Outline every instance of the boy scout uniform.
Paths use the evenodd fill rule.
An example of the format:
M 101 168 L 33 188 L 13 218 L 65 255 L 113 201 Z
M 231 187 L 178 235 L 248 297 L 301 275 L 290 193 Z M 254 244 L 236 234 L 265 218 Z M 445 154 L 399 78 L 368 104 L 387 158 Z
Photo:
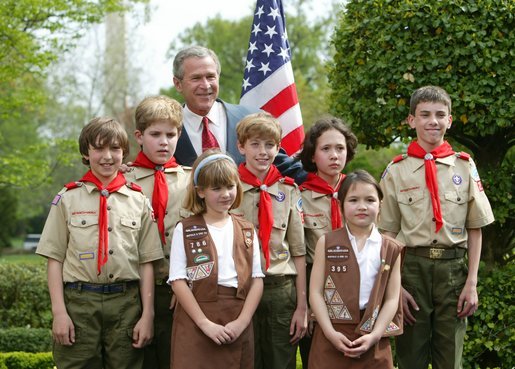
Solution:
M 306 249 L 306 260 L 307 264 L 313 264 L 315 249 L 316 244 L 321 236 L 331 231 L 332 231 L 331 214 L 331 199 L 327 194 L 323 194 L 315 191 L 307 190 L 301 192 L 302 198 L 302 204 L 304 219 L 304 226 Z
M 253 319 L 255 339 L 255 369 L 262 369 L 263 363 L 267 363 L 267 368 L 295 368 L 296 352 L 296 346 L 289 343 L 290 338 L 289 331 L 291 319 L 296 308 L 297 302 L 294 277 L 297 273 L 292 257 L 305 255 L 304 233 L 302 213 L 302 202 L 299 190 L 290 178 L 283 178 L 266 189 L 272 200 L 272 209 L 274 216 L 273 225 L 269 241 L 270 261 L 269 269 L 265 271 L 264 290 L 262 298 Z M 240 207 L 230 212 L 252 222 L 257 229 L 259 228 L 258 215 L 258 205 L 260 197 L 260 189 L 246 183 L 242 183 L 244 195 Z M 261 265 L 264 270 L 265 260 L 261 251 Z
M 458 153 L 447 157 L 435 159 L 440 202 L 442 211 L 443 227 L 435 234 L 436 227 L 429 193 L 426 185 L 424 163 L 423 159 L 403 155 L 396 158 L 389 165 L 383 174 L 380 185 L 384 195 L 379 224 L 381 230 L 398 233 L 397 239 L 407 246 L 402 275 L 402 285 L 413 297 L 421 310 L 412 312 L 417 320 L 413 326 L 406 326 L 403 335 L 397 338 L 397 354 L 399 361 L 399 368 L 427 368 L 430 354 L 434 367 L 449 368 L 460 368 L 464 334 L 466 329 L 466 319 L 456 319 L 457 302 L 467 277 L 467 265 L 464 257 L 467 247 L 467 228 L 471 229 L 480 228 L 493 222 L 494 218 L 490 205 L 482 186 L 475 164 L 468 154 Z
M 107 199 L 109 244 L 108 261 L 97 275 L 97 257 L 99 230 L 99 192 L 95 184 L 76 182 L 77 187 L 70 190 L 64 188 L 54 199 L 36 253 L 56 260 L 62 263 L 65 302 L 67 311 L 75 327 L 76 342 L 71 346 L 62 346 L 54 343 L 54 358 L 61 368 L 142 368 L 143 351 L 132 348 L 132 331 L 142 312 L 139 290 L 139 264 L 155 261 L 163 257 L 157 227 L 153 219 L 148 200 L 141 192 L 131 189 L 131 185 L 122 186 L 118 191 L 110 193 Z M 103 345 L 105 352 L 99 350 Z
M 164 258 L 154 263 L 155 291 L 154 308 L 155 312 L 154 325 L 154 337 L 151 344 L 145 346 L 145 368 L 169 369 L 170 365 L 171 334 L 173 318 L 173 313 L 170 309 L 172 291 L 167 282 L 169 271 L 169 264 L 171 241 L 176 222 L 192 214 L 181 206 L 187 195 L 186 188 L 188 184 L 191 168 L 179 166 L 163 169 L 167 183 L 169 193 L 164 222 L 166 242 L 163 246 Z M 132 171 L 125 174 L 126 179 L 140 185 L 143 193 L 152 201 L 154 186 L 154 176 L 155 170 L 142 167 L 135 167 Z

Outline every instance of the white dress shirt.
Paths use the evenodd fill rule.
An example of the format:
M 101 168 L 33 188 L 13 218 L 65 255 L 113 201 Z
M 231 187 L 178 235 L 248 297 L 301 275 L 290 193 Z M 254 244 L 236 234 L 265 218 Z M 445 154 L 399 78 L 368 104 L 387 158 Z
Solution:
M 225 110 L 222 103 L 216 101 L 213 105 L 207 116 L 209 119 L 209 128 L 217 140 L 221 151 L 225 153 L 226 152 L 227 138 L 227 118 Z M 194 113 L 185 105 L 183 112 L 183 128 L 187 132 L 194 149 L 198 157 L 202 152 L 202 134 L 203 126 L 202 121 L 203 117 Z

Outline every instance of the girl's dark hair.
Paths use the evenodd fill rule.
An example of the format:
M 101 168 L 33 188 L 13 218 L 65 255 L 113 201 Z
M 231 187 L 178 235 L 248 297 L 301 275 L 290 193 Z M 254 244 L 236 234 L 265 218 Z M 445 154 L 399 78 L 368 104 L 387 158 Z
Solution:
M 344 180 L 338 192 L 338 198 L 340 202 L 343 211 L 343 206 L 345 198 L 349 190 L 353 184 L 361 182 L 362 183 L 370 184 L 375 187 L 380 201 L 383 199 L 383 193 L 378 183 L 375 179 L 371 174 L 364 170 L 359 169 L 355 171 L 348 174 Z
M 349 128 L 341 119 L 331 116 L 327 116 L 319 119 L 315 122 L 306 135 L 303 145 L 303 148 L 299 156 L 305 170 L 309 172 L 316 172 L 317 170 L 316 164 L 313 162 L 313 158 L 316 148 L 318 138 L 327 130 L 334 129 L 340 132 L 345 138 L 347 151 L 346 164 L 352 160 L 356 152 L 358 142 L 356 137 Z

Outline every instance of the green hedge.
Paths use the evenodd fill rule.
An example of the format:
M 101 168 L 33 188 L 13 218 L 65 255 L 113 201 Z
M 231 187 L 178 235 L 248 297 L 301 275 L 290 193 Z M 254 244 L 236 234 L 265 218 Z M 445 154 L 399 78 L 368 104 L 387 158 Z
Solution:
M 14 352 L 9 353 L 0 353 L 0 369 L 55 369 L 55 365 L 52 358 L 52 354 L 48 352 L 42 353 L 34 353 Z
M 492 270 L 481 269 L 479 275 L 478 291 L 479 297 L 479 310 L 470 319 L 464 346 L 464 367 L 477 369 L 498 368 L 515 368 L 515 362 L 514 348 L 515 342 L 515 261 Z
M 0 328 L 19 327 L 47 328 L 51 327 L 52 317 L 46 277 L 46 264 L 14 263 L 0 263 Z
M 19 351 L 36 353 L 41 352 L 48 352 L 52 350 L 52 334 L 50 328 L 11 328 L 9 329 L 0 329 L 0 352 L 10 352 Z

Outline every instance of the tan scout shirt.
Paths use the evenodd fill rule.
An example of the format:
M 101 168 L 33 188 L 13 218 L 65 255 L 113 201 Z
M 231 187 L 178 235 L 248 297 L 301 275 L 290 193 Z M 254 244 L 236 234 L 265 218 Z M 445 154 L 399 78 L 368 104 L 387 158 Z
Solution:
M 270 266 L 264 275 L 297 275 L 292 256 L 302 256 L 306 254 L 306 250 L 304 239 L 302 204 L 300 193 L 296 185 L 288 185 L 283 183 L 283 178 L 267 189 L 272 199 L 272 208 L 274 216 L 274 220 L 269 243 L 270 257 Z M 242 183 L 244 195 L 239 208 L 231 211 L 235 215 L 243 217 L 254 224 L 257 233 L 259 228 L 258 213 L 258 205 L 260 197 L 260 190 L 246 183 Z M 264 271 L 265 268 L 265 259 L 261 251 L 261 264 Z
M 332 231 L 331 212 L 331 199 L 328 195 L 309 190 L 305 190 L 301 192 L 302 198 L 302 206 L 304 214 L 304 226 L 306 249 L 306 262 L 312 264 L 314 259 L 315 247 L 318 240 L 321 236 L 331 231 Z
M 78 281 L 103 284 L 124 281 L 140 280 L 139 265 L 163 258 L 163 253 L 156 223 L 152 219 L 151 208 L 147 199 L 142 193 L 123 186 L 116 192 L 111 193 L 107 199 L 109 239 L 109 248 L 108 261 L 102 268 L 101 274 L 97 276 L 97 268 L 99 195 L 99 191 L 93 184 L 84 183 L 77 188 L 69 190 L 64 189 L 54 198 L 36 253 L 63 263 L 63 283 Z
M 480 228 L 493 222 L 494 218 L 491 207 L 484 191 L 475 165 L 472 159 L 464 160 L 457 155 L 436 159 L 438 185 L 444 226 L 436 233 L 430 196 L 425 181 L 424 159 L 407 157 L 396 163 L 390 163 L 383 174 L 380 185 L 384 195 L 379 222 L 379 228 L 383 230 L 398 233 L 398 240 L 410 247 L 423 246 L 457 247 L 467 248 L 467 228 Z
M 165 168 L 164 173 L 168 185 L 169 195 L 164 222 L 166 243 L 163 247 L 164 258 L 154 264 L 154 274 L 156 279 L 167 279 L 169 271 L 169 264 L 171 241 L 174 229 L 177 222 L 191 215 L 192 214 L 181 206 L 187 195 L 186 189 L 191 171 L 191 167 L 185 167 L 179 166 L 172 168 Z M 135 183 L 142 187 L 142 191 L 149 199 L 151 204 L 154 187 L 154 170 L 141 167 L 135 167 L 132 171 L 125 174 L 127 181 Z

